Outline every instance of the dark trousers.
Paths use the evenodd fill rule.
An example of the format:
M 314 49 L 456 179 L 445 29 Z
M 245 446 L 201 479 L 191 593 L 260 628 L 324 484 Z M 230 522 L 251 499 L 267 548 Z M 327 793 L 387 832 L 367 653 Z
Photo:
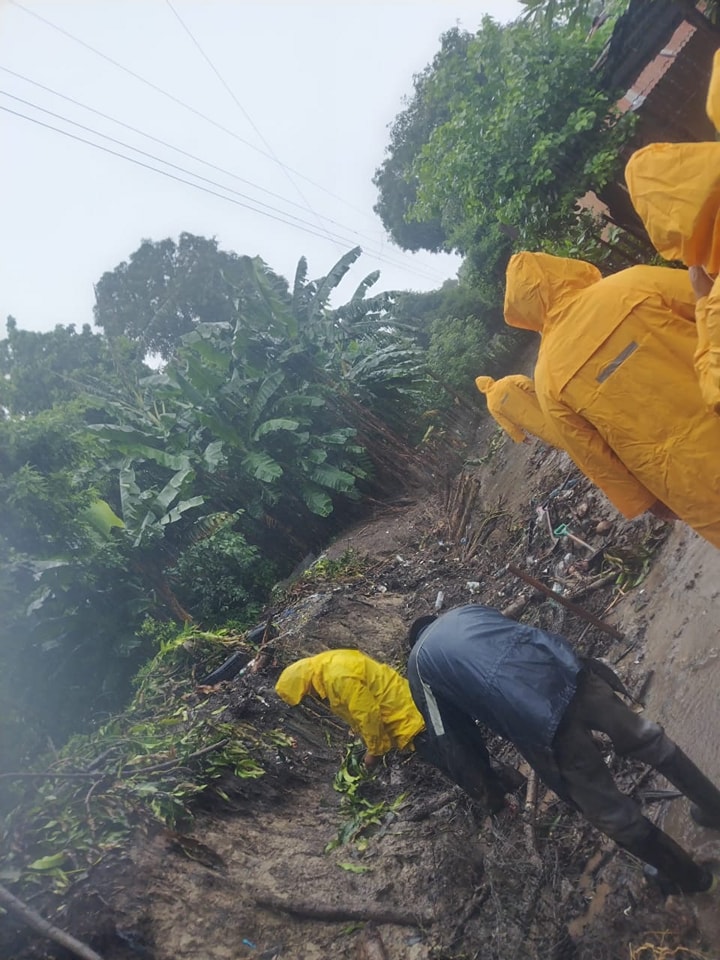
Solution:
M 552 752 L 564 794 L 590 822 L 628 851 L 654 866 L 687 893 L 707 889 L 711 878 L 707 870 L 696 864 L 682 848 L 645 818 L 638 803 L 620 792 L 592 736 L 593 729 L 607 734 L 619 755 L 636 758 L 654 767 L 691 799 L 709 812 L 720 812 L 720 793 L 665 733 L 661 726 L 635 713 L 618 697 L 603 679 L 588 671 L 580 676 L 577 693 L 568 707 L 554 738 Z

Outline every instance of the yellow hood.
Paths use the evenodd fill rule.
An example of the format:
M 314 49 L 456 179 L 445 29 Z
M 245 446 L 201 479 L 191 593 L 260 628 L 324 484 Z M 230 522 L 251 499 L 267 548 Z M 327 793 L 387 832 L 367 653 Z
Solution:
M 603 279 L 597 267 L 583 261 L 563 258 L 541 253 L 522 252 L 511 256 L 506 273 L 506 288 L 504 306 L 505 322 L 510 326 L 539 332 L 543 330 L 548 314 L 572 295 Z
M 680 260 L 688 266 L 702 265 L 712 274 L 720 272 L 720 143 L 688 143 L 668 144 L 656 143 L 637 151 L 628 162 L 625 174 L 632 201 L 656 249 L 668 260 Z
M 275 686 L 276 692 L 285 702 L 292 706 L 298 705 L 304 697 L 314 689 L 321 697 L 325 696 L 324 690 L 318 689 L 318 678 L 321 678 L 321 673 L 315 669 L 314 658 L 304 658 L 292 664 L 283 670 Z
M 491 388 L 494 385 L 495 381 L 493 378 L 486 376 L 480 376 L 475 379 L 475 383 L 477 388 L 481 393 L 486 394 Z
M 720 49 L 714 53 L 712 73 L 706 101 L 706 110 L 709 118 L 717 130 L 720 132 Z

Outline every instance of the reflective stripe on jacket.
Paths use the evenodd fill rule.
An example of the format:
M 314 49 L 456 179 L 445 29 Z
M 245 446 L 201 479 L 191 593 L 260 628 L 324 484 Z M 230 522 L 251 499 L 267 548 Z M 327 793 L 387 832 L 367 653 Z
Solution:
M 535 385 L 540 405 L 552 423 L 559 442 L 582 471 L 601 488 L 617 508 L 628 517 L 637 516 L 659 499 L 713 544 L 720 547 L 720 471 L 717 467 L 717 453 L 720 449 L 720 419 L 706 412 L 692 363 L 696 344 L 694 296 L 686 271 L 638 265 L 605 278 L 590 264 L 542 254 L 514 254 L 508 266 L 505 303 L 507 323 L 543 333 L 535 373 Z
M 549 748 L 562 717 L 575 692 L 582 665 L 565 638 L 508 619 L 495 609 L 479 605 L 466 605 L 448 611 L 422 631 L 411 653 L 408 671 L 416 671 L 428 702 L 426 724 L 439 736 L 443 735 L 443 704 L 447 704 L 485 725 L 514 744 L 525 754 Z
M 652 144 L 633 154 L 626 168 L 626 179 L 633 203 L 659 253 L 669 260 L 680 260 L 687 266 L 702 266 L 711 276 L 720 273 L 720 142 L 678 144 Z M 696 306 L 697 336 L 694 361 L 702 395 L 709 410 L 720 414 L 720 283 L 716 280 L 709 295 L 699 300 Z

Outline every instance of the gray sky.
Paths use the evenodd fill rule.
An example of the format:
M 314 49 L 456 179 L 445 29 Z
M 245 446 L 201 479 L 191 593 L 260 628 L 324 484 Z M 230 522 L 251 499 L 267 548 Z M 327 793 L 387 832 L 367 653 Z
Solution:
M 2 221 L 0 236 L 0 318 L 12 313 L 22 329 L 49 330 L 57 323 L 92 323 L 93 283 L 136 250 L 143 238 L 157 240 L 187 231 L 217 238 L 223 248 L 261 257 L 276 271 L 291 279 L 299 256 L 307 256 L 310 276 L 322 276 L 347 249 L 359 243 L 365 251 L 339 293 L 349 295 L 364 275 L 379 267 L 382 279 L 374 289 L 432 289 L 457 271 L 456 257 L 405 253 L 389 243 L 372 207 L 377 195 L 371 177 L 384 156 L 389 126 L 412 89 L 412 76 L 432 60 L 441 33 L 455 24 L 474 30 L 485 13 L 505 22 L 520 13 L 516 0 L 436 0 L 432 2 L 252 2 L 241 0 L 165 0 L 0 0 L 0 105 L 196 183 L 193 172 L 223 186 L 200 181 L 205 188 L 262 209 L 277 220 L 171 179 L 0 110 Z M 228 171 L 219 172 L 54 95 L 69 97 Z M 182 172 L 69 124 L 68 119 L 185 168 Z M 133 72 L 196 110 L 195 114 L 125 71 Z M 69 33 L 123 66 L 124 70 L 68 37 Z M 31 11 L 67 33 L 62 33 L 25 11 Z M 49 89 L 43 89 L 5 71 L 10 70 Z M 40 112 L 39 106 L 66 119 Z

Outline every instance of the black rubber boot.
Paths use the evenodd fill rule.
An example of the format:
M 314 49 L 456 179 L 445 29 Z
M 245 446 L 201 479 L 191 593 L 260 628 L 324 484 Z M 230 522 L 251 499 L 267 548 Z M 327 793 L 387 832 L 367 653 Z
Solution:
M 714 816 L 708 813 L 700 807 L 693 803 L 690 807 L 690 814 L 695 823 L 702 827 L 720 831 L 720 816 Z
M 662 774 L 692 802 L 691 814 L 694 820 L 701 825 L 720 830 L 720 791 L 698 768 L 680 748 L 676 748 L 670 759 L 655 767 Z
M 623 845 L 628 851 L 656 869 L 663 876 L 660 885 L 664 893 L 674 892 L 693 893 L 707 892 L 713 886 L 714 876 L 711 870 L 694 861 L 687 852 L 668 835 L 647 820 L 649 830 L 643 838 Z

